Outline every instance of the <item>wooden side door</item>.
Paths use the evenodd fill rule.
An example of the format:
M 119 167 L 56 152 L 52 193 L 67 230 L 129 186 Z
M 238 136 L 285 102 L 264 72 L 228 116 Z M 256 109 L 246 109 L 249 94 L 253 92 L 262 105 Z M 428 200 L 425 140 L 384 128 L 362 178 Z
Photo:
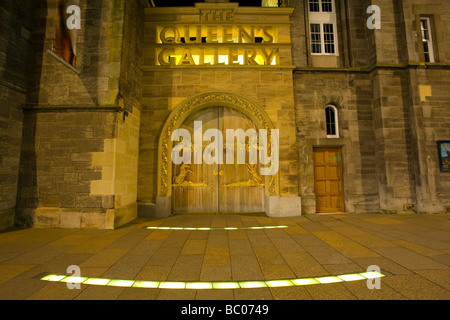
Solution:
M 318 213 L 341 212 L 345 212 L 345 202 L 343 178 L 343 173 L 342 148 L 314 148 L 314 166 L 315 182 L 316 204 L 316 210 Z

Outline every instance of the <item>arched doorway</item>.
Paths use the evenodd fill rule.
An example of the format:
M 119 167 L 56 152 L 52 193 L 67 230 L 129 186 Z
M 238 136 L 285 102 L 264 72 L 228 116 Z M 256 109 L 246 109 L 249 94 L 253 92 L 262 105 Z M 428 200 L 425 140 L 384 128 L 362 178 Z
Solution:
M 256 130 L 264 129 L 269 130 L 274 129 L 272 122 L 262 109 L 256 104 L 247 99 L 234 94 L 220 92 L 204 94 L 188 100 L 180 105 L 171 113 L 162 130 L 158 147 L 158 185 L 157 208 L 160 216 L 167 216 L 174 212 L 237 212 L 241 213 L 252 212 L 266 212 L 267 198 L 279 197 L 279 174 L 261 177 L 258 173 L 258 167 L 243 165 L 204 166 L 190 167 L 175 166 L 172 162 L 171 155 L 174 144 L 171 139 L 173 131 L 182 127 L 191 132 L 193 123 L 197 120 L 202 120 L 204 130 L 215 127 L 220 130 L 233 129 L 240 126 L 244 130 L 252 128 Z M 243 201 L 249 197 L 252 201 Z
M 257 144 L 257 126 L 247 117 L 239 111 L 228 107 L 219 106 L 203 109 L 187 118 L 180 128 L 188 131 L 191 137 L 195 137 L 195 126 L 201 124 L 202 135 L 212 129 L 216 129 L 223 141 L 219 142 L 221 149 L 219 153 L 217 149 L 211 151 L 212 156 L 221 158 L 221 162 L 208 163 L 202 159 L 201 164 L 172 164 L 173 177 L 172 182 L 172 211 L 177 214 L 184 213 L 259 213 L 264 212 L 265 179 L 260 173 L 260 164 L 256 163 L 250 164 L 250 153 L 258 150 L 249 148 Z M 201 154 L 209 154 L 207 150 L 211 142 L 217 143 L 213 137 L 209 142 L 202 139 L 201 143 L 193 147 L 202 147 Z M 230 131 L 235 133 L 240 131 L 241 135 L 236 136 L 230 135 Z

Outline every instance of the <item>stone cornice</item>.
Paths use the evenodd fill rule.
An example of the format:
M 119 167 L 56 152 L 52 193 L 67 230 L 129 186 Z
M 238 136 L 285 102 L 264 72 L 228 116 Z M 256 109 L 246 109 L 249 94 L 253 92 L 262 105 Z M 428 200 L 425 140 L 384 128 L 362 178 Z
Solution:
M 100 112 L 122 112 L 125 110 L 121 106 L 115 105 L 94 106 L 84 105 L 76 105 L 54 106 L 47 105 L 43 106 L 34 106 L 26 105 L 22 107 L 24 112 L 93 112 L 91 111 Z
M 269 7 L 239 7 L 237 3 L 224 3 L 220 4 L 202 3 L 197 3 L 195 7 L 146 7 L 145 13 L 149 15 L 198 15 L 200 10 L 214 9 L 217 10 L 235 10 L 235 14 L 240 15 L 271 15 L 275 16 L 280 15 L 289 16 L 293 14 L 295 8 L 289 7 L 279 7 L 275 8 Z
M 332 72 L 365 73 L 369 73 L 377 69 L 408 69 L 412 68 L 423 69 L 450 69 L 450 64 L 446 63 L 427 63 L 410 62 L 403 64 L 397 64 L 377 63 L 369 67 L 365 68 L 332 68 L 310 67 L 295 67 L 293 72 Z

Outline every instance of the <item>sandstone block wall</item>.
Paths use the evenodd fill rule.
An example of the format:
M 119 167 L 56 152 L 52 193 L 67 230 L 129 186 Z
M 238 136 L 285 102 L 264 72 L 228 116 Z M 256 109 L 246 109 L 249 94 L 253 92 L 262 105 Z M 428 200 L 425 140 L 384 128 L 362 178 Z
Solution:
M 300 165 L 299 180 L 304 212 L 315 213 L 315 197 L 311 159 L 313 146 L 342 146 L 344 154 L 344 178 L 347 212 L 364 211 L 403 212 L 413 204 L 414 212 L 437 212 L 448 211 L 450 174 L 439 172 L 437 141 L 450 139 L 447 123 L 449 122 L 447 108 L 450 98 L 443 88 L 448 85 L 449 44 L 448 39 L 449 4 L 445 1 L 421 1 L 417 0 L 399 1 L 386 0 L 382 1 L 338 1 L 339 41 L 343 56 L 333 72 L 326 72 L 320 68 L 329 66 L 308 58 L 308 44 L 303 25 L 307 19 L 305 11 L 306 1 L 300 1 L 296 6 L 294 29 L 294 61 L 298 67 L 294 74 L 298 135 L 300 150 L 300 158 L 307 159 Z M 421 40 L 420 19 L 421 15 L 431 18 L 436 64 L 425 64 Z M 336 140 L 324 139 L 324 117 L 323 110 L 328 103 L 339 107 L 341 138 Z M 373 3 L 380 6 L 382 27 L 379 31 L 366 28 L 366 8 Z
M 105 139 L 113 139 L 116 134 L 116 123 L 117 115 L 115 111 L 107 112 L 77 112 L 69 111 L 51 112 L 27 111 L 25 115 L 18 200 L 17 224 L 22 226 L 45 225 L 51 219 L 51 226 L 59 226 L 61 219 L 57 214 L 47 218 L 45 211 L 41 211 L 38 217 L 33 209 L 42 208 L 50 208 L 71 209 L 75 212 L 86 210 L 100 214 L 104 213 L 105 209 L 115 207 L 111 202 L 112 194 L 91 194 L 91 181 L 101 180 L 103 175 L 103 164 L 97 166 L 92 163 L 93 153 L 103 151 L 105 147 Z
M 16 208 L 20 152 L 20 148 L 22 136 L 23 118 L 21 107 L 25 102 L 28 85 L 27 74 L 28 51 L 30 46 L 33 21 L 32 17 L 35 6 L 35 2 L 20 2 L 5 0 L 0 3 L 0 90 L 0 217 L 0 230 L 10 227 L 14 224 L 15 206 Z
M 0 3 L 0 193 L 0 230 L 12 226 L 15 218 L 18 225 L 89 228 L 113 228 L 136 218 L 136 202 L 156 202 L 158 137 L 162 126 L 173 109 L 188 99 L 208 92 L 223 91 L 244 96 L 259 105 L 281 131 L 280 192 L 285 197 L 301 196 L 303 213 L 316 213 L 312 148 L 320 146 L 343 147 L 346 212 L 370 211 L 403 212 L 406 205 L 413 205 L 414 213 L 450 211 L 450 175 L 439 171 L 438 140 L 450 140 L 449 88 L 450 58 L 450 2 L 442 0 L 362 0 L 336 1 L 339 57 L 313 57 L 310 53 L 307 0 L 292 1 L 291 32 L 284 22 L 280 24 L 279 37 L 293 45 L 280 48 L 282 64 L 294 64 L 293 68 L 247 69 L 177 69 L 159 70 L 148 68 L 155 60 L 153 45 L 157 37 L 150 22 L 193 18 L 178 10 L 177 15 L 157 16 L 145 15 L 144 0 L 81 1 L 82 25 L 78 38 L 76 72 L 48 54 L 55 39 L 57 0 L 16 1 L 5 0 Z M 425 63 L 420 26 L 420 16 L 430 17 L 436 63 Z M 329 104 L 335 105 L 339 112 L 340 139 L 326 139 L 324 108 Z M 368 30 L 366 9 L 372 3 L 381 7 L 381 30 Z M 250 9 L 243 9 L 236 19 L 270 20 L 270 16 L 248 15 Z M 277 8 L 267 9 L 273 14 Z
M 22 137 L 23 116 L 21 110 L 21 105 L 25 102 L 25 98 L 24 94 L 8 87 L 0 85 L 0 147 L 1 151 L 0 156 L 0 230 L 10 227 L 14 224 L 14 218 L 17 199 L 17 192 L 20 155 L 20 148 Z
M 373 118 L 371 104 L 372 94 L 370 80 L 367 75 L 319 72 L 299 72 L 294 75 L 297 125 L 297 135 L 299 142 L 299 151 L 298 156 L 301 160 L 298 175 L 302 200 L 302 211 L 308 214 L 316 214 L 316 201 L 315 197 L 313 147 L 339 147 L 343 148 L 344 180 L 344 187 L 346 207 L 347 212 L 371 212 L 379 210 L 376 160 L 374 156 L 376 148 L 374 141 Z M 327 139 L 325 109 L 329 105 L 337 106 L 339 117 L 340 139 Z
M 137 215 L 137 168 L 140 115 L 142 43 L 143 33 L 139 23 L 143 23 L 143 3 L 139 1 L 89 1 L 81 3 L 82 27 L 78 35 L 76 71 L 46 52 L 52 49 L 56 25 L 56 1 L 41 1 L 35 16 L 35 46 L 43 45 L 43 50 L 34 52 L 29 73 L 34 82 L 29 91 L 25 108 L 25 122 L 22 149 L 17 220 L 17 225 L 42 227 L 62 227 L 111 229 L 133 220 Z
M 292 120 L 295 116 L 293 105 L 293 84 L 291 71 L 241 71 L 219 70 L 204 71 L 196 70 L 176 70 L 178 71 L 144 72 L 144 91 L 141 121 L 141 138 L 139 174 L 139 200 L 143 202 L 154 202 L 156 198 L 156 188 L 158 141 L 160 132 L 163 124 L 174 108 L 187 99 L 209 92 L 228 92 L 232 94 L 243 95 L 260 106 L 268 115 L 276 128 L 280 128 L 280 154 L 282 158 L 280 162 L 280 173 L 282 173 L 280 184 L 282 196 L 298 196 L 298 185 L 296 176 L 297 168 L 296 163 L 297 159 L 295 129 L 295 125 Z
M 247 66 L 231 67 L 224 66 L 198 67 L 182 67 L 164 68 L 156 65 L 155 46 L 158 42 L 158 28 L 177 23 L 199 21 L 198 8 L 190 8 L 186 11 L 178 9 L 171 14 L 169 10 L 161 11 L 149 9 L 146 16 L 145 56 L 144 65 L 140 144 L 138 201 L 144 203 L 157 203 L 158 142 L 163 125 L 173 110 L 182 103 L 199 95 L 216 92 L 223 92 L 244 97 L 259 106 L 268 116 L 276 128 L 280 130 L 280 196 L 285 198 L 298 197 L 297 156 L 297 146 L 294 103 L 292 69 L 292 56 L 290 50 L 289 15 L 290 9 L 276 13 L 276 9 L 247 8 L 241 11 L 237 6 L 232 5 L 220 9 L 235 10 L 233 20 L 226 23 L 237 25 L 249 25 L 248 21 L 260 26 L 270 19 L 276 22 L 275 32 L 280 43 L 273 44 L 274 47 L 280 46 L 279 59 L 280 66 L 251 67 Z M 233 48 L 238 48 L 235 43 Z

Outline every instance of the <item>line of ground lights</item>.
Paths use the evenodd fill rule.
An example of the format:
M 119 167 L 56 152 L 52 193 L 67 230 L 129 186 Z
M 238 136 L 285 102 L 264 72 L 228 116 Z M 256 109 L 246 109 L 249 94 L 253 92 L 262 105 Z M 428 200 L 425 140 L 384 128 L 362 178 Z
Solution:
M 277 229 L 281 229 L 288 228 L 288 226 L 258 226 L 254 227 L 227 227 L 219 228 L 201 227 L 197 228 L 193 227 L 145 227 L 145 229 L 152 230 L 176 230 L 195 231 L 209 231 L 226 230 L 230 231 L 237 230 L 258 230 Z
M 97 278 L 76 277 L 72 276 L 51 274 L 44 277 L 40 280 L 55 283 L 79 284 L 95 286 L 132 288 L 155 289 L 167 289 L 190 290 L 208 290 L 231 289 L 274 288 L 326 284 L 357 281 L 382 278 L 386 276 L 378 272 L 366 272 L 364 273 L 359 273 L 334 276 L 285 280 L 256 281 L 228 282 L 171 282 L 124 280 Z

